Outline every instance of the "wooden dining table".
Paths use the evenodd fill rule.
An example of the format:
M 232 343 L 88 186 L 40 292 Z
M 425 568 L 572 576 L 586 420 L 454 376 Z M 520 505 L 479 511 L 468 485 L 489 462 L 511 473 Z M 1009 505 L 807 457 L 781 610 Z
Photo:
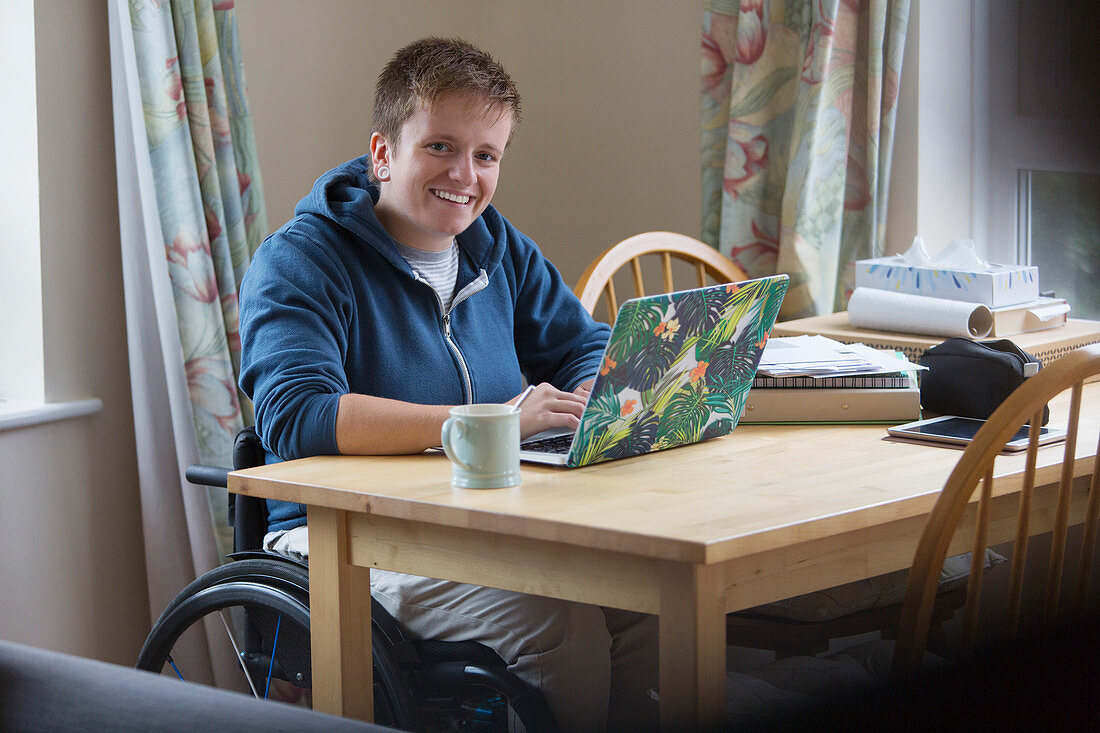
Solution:
M 367 720 L 372 718 L 369 570 L 384 569 L 644 612 L 659 615 L 659 692 L 662 729 L 721 729 L 725 712 L 725 616 L 728 612 L 908 567 L 925 519 L 961 452 L 954 448 L 892 441 L 881 424 L 805 425 L 741 425 L 730 435 L 703 443 L 577 469 L 523 465 L 521 485 L 492 491 L 451 488 L 448 458 L 438 453 L 382 457 L 320 456 L 233 472 L 228 485 L 236 493 L 308 504 L 314 708 Z M 990 544 L 1010 540 L 1024 454 L 1000 456 L 995 474 Z M 1100 415 L 1086 414 L 1081 424 L 1076 473 L 1083 476 L 1096 449 Z M 1046 531 L 1052 522 L 1055 489 L 1044 485 L 1033 498 L 1035 533 Z M 1063 447 L 1057 444 L 1040 449 L 1037 484 L 1055 484 Z M 973 504 L 951 550 L 967 552 L 966 528 L 973 518 Z M 1052 402 L 1052 424 L 1069 408 Z M 1085 395 L 1099 391 L 1100 384 L 1089 384 Z

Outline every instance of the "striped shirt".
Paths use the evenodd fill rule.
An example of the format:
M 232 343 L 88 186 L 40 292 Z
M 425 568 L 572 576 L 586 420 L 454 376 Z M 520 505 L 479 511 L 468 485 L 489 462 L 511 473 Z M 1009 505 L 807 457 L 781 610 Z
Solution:
M 456 241 L 452 240 L 451 246 L 446 250 L 439 252 L 424 251 L 407 246 L 399 242 L 395 242 L 399 252 L 416 274 L 434 289 L 441 299 L 444 313 L 449 311 L 453 299 L 458 267 L 458 250 Z

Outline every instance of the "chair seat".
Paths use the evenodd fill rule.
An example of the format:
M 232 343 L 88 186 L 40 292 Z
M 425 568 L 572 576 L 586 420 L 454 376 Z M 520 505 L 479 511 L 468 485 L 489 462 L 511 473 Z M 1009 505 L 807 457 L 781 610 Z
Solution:
M 827 651 L 831 639 L 881 631 L 884 638 L 891 638 L 896 631 L 908 577 L 908 570 L 902 570 L 758 606 L 727 616 L 727 644 L 740 647 L 773 650 L 779 658 L 818 654 Z M 964 588 L 969 572 L 970 552 L 947 558 L 941 571 L 940 586 L 933 617 L 934 631 L 931 643 L 934 651 L 941 651 L 942 634 L 938 630 L 965 602 Z M 991 550 L 986 550 L 985 569 L 1006 562 L 1006 558 Z
M 899 604 L 904 598 L 908 575 L 908 569 L 882 575 L 753 607 L 740 614 L 805 623 L 813 623 L 829 621 L 848 615 Z
M 753 670 L 748 674 L 787 692 L 801 694 L 814 699 L 827 699 L 837 697 L 860 687 L 886 681 L 889 677 L 894 646 L 893 640 L 879 640 L 858 644 L 828 656 L 820 657 L 798 657 L 776 660 Z M 928 665 L 935 665 L 940 661 L 936 656 L 928 655 Z

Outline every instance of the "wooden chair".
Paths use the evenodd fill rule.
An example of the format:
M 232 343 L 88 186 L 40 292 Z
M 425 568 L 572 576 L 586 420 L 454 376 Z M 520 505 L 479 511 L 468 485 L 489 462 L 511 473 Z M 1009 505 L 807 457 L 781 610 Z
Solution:
M 895 645 L 880 642 L 862 643 L 825 657 L 779 659 L 745 673 L 731 673 L 726 702 L 732 718 L 752 729 L 815 730 L 953 730 L 981 721 L 990 729 L 1071 728 L 1097 716 L 1094 691 L 1100 679 L 1094 653 L 1100 637 L 1096 594 L 1090 587 L 1100 511 L 1100 458 L 1078 459 L 1077 443 L 1087 441 L 1087 451 L 1096 446 L 1100 398 L 1092 394 L 1086 407 L 1083 383 L 1100 375 L 1100 344 L 1069 352 L 1026 381 L 1001 404 L 960 457 L 926 520 L 909 574 Z M 924 654 L 935 608 L 941 567 L 947 555 L 969 549 L 979 559 L 988 545 L 1013 542 L 1012 559 L 996 584 L 973 563 L 966 578 L 961 638 L 949 665 L 938 664 Z M 1053 427 L 1067 429 L 1066 444 L 1043 447 L 1043 467 L 1039 468 L 1035 432 L 1027 454 L 997 458 L 1004 445 L 1025 423 L 1039 424 L 1045 404 L 1058 397 Z M 1025 475 L 994 497 L 991 483 L 999 460 L 1026 466 Z M 786 716 L 792 692 L 815 702 Z M 1065 563 L 1077 539 L 1080 534 L 1079 565 Z M 982 635 L 977 634 L 981 609 Z
M 678 289 L 674 286 L 672 263 L 674 259 L 694 265 L 696 277 L 693 287 L 702 287 L 708 284 L 708 276 L 718 283 L 733 282 L 749 279 L 746 273 L 738 266 L 705 243 L 685 235 L 668 232 L 655 231 L 635 235 L 613 246 L 594 259 L 580 278 L 574 291 L 589 313 L 593 313 L 601 296 L 605 294 L 610 322 L 615 319 L 619 303 L 612 276 L 628 263 L 632 273 L 635 297 L 647 294 L 643 282 L 642 258 L 651 255 L 660 259 L 662 289 L 653 292 L 668 293 Z
M 827 657 L 777 659 L 744 674 L 731 672 L 726 701 L 734 721 L 752 729 L 815 730 L 954 730 L 981 721 L 990 729 L 1073 728 L 1097 717 L 1094 692 L 1099 681 L 1095 656 L 1100 630 L 1096 594 L 1090 586 L 1100 513 L 1100 458 L 1077 459 L 1079 441 L 1099 442 L 1100 399 L 1092 395 L 1086 407 L 1083 384 L 1100 376 L 1100 344 L 1072 351 L 1031 377 L 1001 404 L 960 457 L 926 520 L 910 571 L 894 646 L 879 642 L 859 644 Z M 940 569 L 948 554 L 969 549 L 979 559 L 988 545 L 1013 542 L 1007 577 L 983 596 L 983 582 L 992 578 L 972 563 L 964 590 L 961 636 L 951 665 L 939 665 L 924 654 L 935 612 Z M 1044 447 L 1044 463 L 1055 463 L 1037 469 L 1036 432 L 1026 454 L 997 459 L 1005 444 L 1025 423 L 1040 424 L 1044 405 L 1056 397 L 1061 408 L 1052 426 L 1067 430 L 1066 445 Z M 993 496 L 992 483 L 998 460 L 1024 461 L 1025 477 L 1013 481 L 1009 495 Z M 1080 523 L 1080 544 L 1076 569 L 1065 561 L 1071 554 L 1070 525 Z M 786 716 L 792 692 L 808 697 L 815 702 Z M 1049 557 L 1046 539 L 1033 536 L 1049 532 Z
M 915 554 L 901 616 L 893 664 L 896 676 L 913 672 L 920 666 L 935 598 L 938 572 L 961 525 L 973 533 L 973 557 L 981 557 L 990 540 L 999 541 L 1013 519 L 999 503 L 995 511 L 991 488 L 995 462 L 1006 441 L 1030 420 L 1030 442 L 1026 457 L 1026 469 L 1014 521 L 1013 548 L 1005 612 L 1009 630 L 1009 644 L 1021 631 L 1024 603 L 1025 570 L 1031 535 L 1050 530 L 1052 534 L 1042 598 L 1042 628 L 1053 628 L 1060 620 L 1082 618 L 1086 611 L 1095 613 L 1096 608 L 1087 608 L 1090 577 L 1097 536 L 1097 520 L 1100 509 L 1100 455 L 1091 461 L 1087 490 L 1082 480 L 1074 481 L 1074 467 L 1081 415 L 1095 416 L 1100 410 L 1096 400 L 1086 408 L 1082 408 L 1083 382 L 1100 374 L 1100 344 L 1074 350 L 1041 370 L 1010 395 L 993 414 L 961 456 L 931 512 Z M 1061 465 L 1036 471 L 1037 429 L 1045 406 L 1051 399 L 1069 390 L 1070 408 Z M 971 566 L 959 650 L 964 661 L 976 652 L 983 574 Z M 1084 522 L 1080 556 L 1069 609 L 1062 606 L 1062 583 L 1066 568 L 1068 526 L 1071 520 Z M 1050 499 L 1036 484 L 1050 484 L 1058 478 L 1052 506 L 1033 513 L 1032 505 L 1045 505 Z M 976 513 L 967 511 L 977 490 Z

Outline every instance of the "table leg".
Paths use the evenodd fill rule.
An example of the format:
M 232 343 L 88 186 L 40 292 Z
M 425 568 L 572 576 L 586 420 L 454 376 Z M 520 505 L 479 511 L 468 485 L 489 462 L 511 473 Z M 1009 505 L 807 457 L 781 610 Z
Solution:
M 720 730 L 724 728 L 725 710 L 725 614 L 720 578 L 712 566 L 665 562 L 662 567 L 659 627 L 660 718 L 662 730 Z
M 369 721 L 373 720 L 372 677 L 372 657 L 370 629 L 370 569 L 349 565 L 348 516 L 344 511 L 312 506 L 308 508 L 310 556 L 310 608 L 313 697 L 314 710 Z

